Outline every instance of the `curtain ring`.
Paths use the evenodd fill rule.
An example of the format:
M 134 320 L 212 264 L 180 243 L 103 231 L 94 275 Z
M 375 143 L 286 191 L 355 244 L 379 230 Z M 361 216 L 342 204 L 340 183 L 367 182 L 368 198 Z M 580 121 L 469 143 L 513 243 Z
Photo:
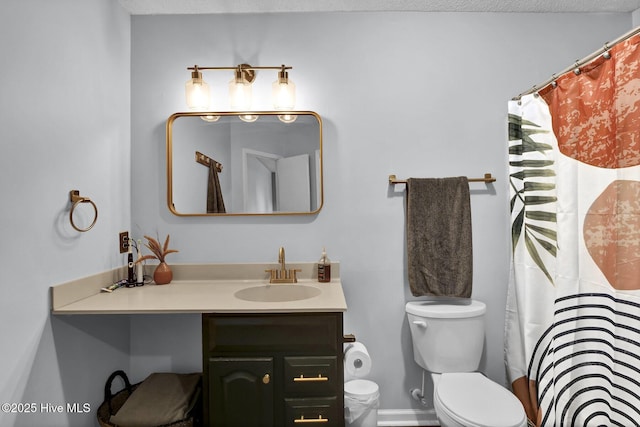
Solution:
M 79 190 L 71 190 L 69 194 L 70 194 L 70 202 L 73 203 L 70 212 L 69 216 L 71 225 L 76 231 L 81 232 L 86 232 L 90 230 L 94 226 L 97 221 L 98 217 L 98 209 L 95 203 L 90 199 L 79 195 Z M 75 208 L 81 203 L 90 203 L 93 207 L 95 214 L 94 218 L 92 222 L 88 227 L 83 229 L 76 226 L 74 222 L 73 215 Z

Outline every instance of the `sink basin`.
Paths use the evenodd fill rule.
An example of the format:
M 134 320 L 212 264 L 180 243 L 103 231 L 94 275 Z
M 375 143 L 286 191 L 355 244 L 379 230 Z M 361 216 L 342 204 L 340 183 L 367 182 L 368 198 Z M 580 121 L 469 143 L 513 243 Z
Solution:
M 294 284 L 289 285 L 279 284 L 266 285 L 247 288 L 237 291 L 234 295 L 236 298 L 248 301 L 263 302 L 282 302 L 303 300 L 315 297 L 321 294 L 321 290 L 317 288 L 309 286 Z

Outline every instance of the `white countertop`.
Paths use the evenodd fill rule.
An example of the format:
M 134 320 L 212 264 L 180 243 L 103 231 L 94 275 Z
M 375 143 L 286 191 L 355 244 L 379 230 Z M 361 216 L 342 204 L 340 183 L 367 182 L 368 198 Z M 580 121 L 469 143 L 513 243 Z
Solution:
M 114 276 L 113 271 L 52 287 L 52 314 L 118 314 L 167 313 L 231 313 L 338 312 L 346 311 L 347 307 L 340 279 L 338 265 L 332 265 L 334 274 L 330 283 L 320 283 L 313 276 L 313 264 L 309 264 L 293 264 L 287 268 L 301 268 L 300 278 L 297 284 L 269 284 L 268 274 L 264 272 L 264 264 L 186 265 L 171 266 L 174 271 L 174 279 L 170 284 L 162 285 L 148 284 L 144 286 L 132 288 L 122 287 L 111 293 L 100 292 L 100 287 L 107 286 L 114 280 L 104 278 Z M 249 301 L 236 297 L 234 293 L 247 288 L 267 285 L 273 288 L 280 286 L 307 286 L 319 289 L 319 295 L 300 300 L 271 302 L 261 301 Z M 274 267 L 269 263 L 268 268 Z

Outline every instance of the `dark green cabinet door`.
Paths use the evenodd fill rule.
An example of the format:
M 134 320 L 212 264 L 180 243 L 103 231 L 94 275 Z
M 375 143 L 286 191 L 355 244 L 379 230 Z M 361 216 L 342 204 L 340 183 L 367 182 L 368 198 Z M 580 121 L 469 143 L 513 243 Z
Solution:
M 209 376 L 210 380 L 209 389 L 209 427 L 274 427 L 273 358 L 209 358 Z

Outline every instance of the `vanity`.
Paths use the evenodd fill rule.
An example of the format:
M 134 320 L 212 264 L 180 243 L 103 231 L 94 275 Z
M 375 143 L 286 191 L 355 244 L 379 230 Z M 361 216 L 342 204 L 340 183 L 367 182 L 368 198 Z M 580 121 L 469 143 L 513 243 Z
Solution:
M 203 325 L 203 374 L 205 411 L 204 416 L 211 426 L 291 426 L 309 423 L 322 423 L 328 426 L 344 425 L 343 405 L 342 332 L 342 313 L 282 313 L 278 314 L 203 314 Z
M 343 313 L 347 308 L 339 275 L 339 263 L 332 263 L 332 282 L 320 283 L 315 275 L 315 263 L 291 263 L 290 268 L 299 270 L 297 283 L 269 283 L 269 270 L 274 264 L 173 264 L 174 279 L 169 285 L 147 285 L 135 288 L 121 288 L 111 293 L 100 292 L 100 288 L 123 276 L 120 271 L 109 272 L 51 287 L 53 315 L 88 314 L 201 313 L 202 323 L 203 410 L 204 426 L 246 427 L 291 426 L 318 424 L 329 426 L 344 426 L 343 373 Z
M 51 287 L 52 314 L 57 315 L 104 314 L 153 314 L 196 313 L 202 316 L 203 425 L 213 427 L 276 427 L 312 424 L 344 427 L 343 343 L 348 339 L 343 334 L 343 313 L 347 308 L 340 279 L 339 263 L 332 263 L 332 280 L 326 284 L 317 281 L 316 263 L 291 263 L 285 270 L 284 249 L 280 248 L 280 269 L 274 269 L 274 263 L 234 264 L 171 264 L 174 280 L 169 284 L 116 289 L 113 293 L 101 292 L 102 288 L 126 276 L 126 271 L 119 269 Z M 175 215 L 183 217 L 233 215 L 315 215 L 323 205 L 322 121 L 319 115 L 310 111 L 252 111 L 250 123 L 246 113 L 214 112 L 174 113 L 167 121 L 167 208 Z

